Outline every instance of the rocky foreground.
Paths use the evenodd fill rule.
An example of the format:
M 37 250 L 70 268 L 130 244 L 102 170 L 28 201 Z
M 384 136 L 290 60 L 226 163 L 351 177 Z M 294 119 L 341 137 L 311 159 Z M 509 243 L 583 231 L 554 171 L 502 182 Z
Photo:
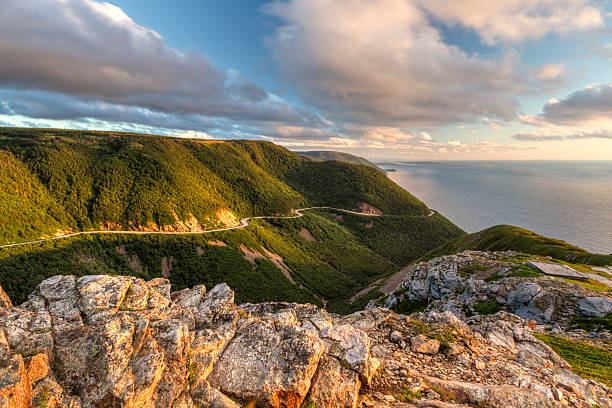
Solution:
M 459 407 L 612 407 L 611 389 L 596 381 L 581 378 L 571 372 L 567 363 L 530 333 L 534 327 L 516 315 L 503 311 L 493 315 L 473 316 L 464 323 L 450 311 L 403 316 L 384 308 L 374 308 L 347 316 L 334 315 L 311 305 L 272 303 L 235 305 L 233 291 L 223 283 L 207 291 L 202 285 L 171 294 L 169 281 L 161 278 L 150 281 L 121 276 L 56 276 L 42 282 L 26 303 L 14 308 L 0 290 L 0 407 L 212 407 L 225 408 L 265 406 L 274 407 Z

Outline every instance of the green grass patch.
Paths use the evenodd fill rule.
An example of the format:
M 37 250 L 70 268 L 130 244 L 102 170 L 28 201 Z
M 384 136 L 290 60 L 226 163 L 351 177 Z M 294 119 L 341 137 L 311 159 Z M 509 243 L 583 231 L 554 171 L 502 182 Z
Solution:
M 598 331 L 605 330 L 612 332 L 612 313 L 606 316 L 601 318 L 589 317 L 574 317 L 572 328 L 575 329 L 582 329 L 588 332 Z
M 591 279 L 585 280 L 587 281 L 581 280 L 576 280 L 568 278 L 560 278 L 567 282 L 577 284 L 587 289 L 597 292 L 601 292 L 608 293 L 612 292 L 612 288 L 605 284 Z
M 606 384 L 612 387 L 612 351 L 607 350 L 582 342 L 544 334 L 534 333 L 535 337 L 549 345 L 552 349 L 569 363 L 575 373 L 581 376 L 593 378 Z
M 438 256 L 454 254 L 466 250 L 497 251 L 503 251 L 510 250 L 532 255 L 549 256 L 555 259 L 560 259 L 575 264 L 602 266 L 612 264 L 612 255 L 593 254 L 581 248 L 563 241 L 546 237 L 525 229 L 510 225 L 499 225 L 475 233 L 459 237 L 426 254 L 421 260 L 428 260 Z
M 491 298 L 491 300 L 481 303 L 477 303 L 473 305 L 473 309 L 478 313 L 482 315 L 494 314 L 502 310 L 503 306 L 495 300 Z
M 463 277 L 467 277 L 470 276 L 476 272 L 482 272 L 487 270 L 488 268 L 487 266 L 479 264 L 471 264 L 459 269 L 459 275 Z
M 494 274 L 485 278 L 484 281 L 487 282 L 491 282 L 507 277 L 518 277 L 523 278 L 540 277 L 545 275 L 538 272 L 534 269 L 528 266 L 520 264 L 522 265 L 517 265 L 513 266 L 513 272 L 507 275 Z
M 428 302 L 427 300 L 410 300 L 407 298 L 405 298 L 397 304 L 393 309 L 396 313 L 400 314 L 409 315 L 413 313 L 420 312 L 424 311 L 427 308 Z
M 422 398 L 422 394 L 421 391 L 413 391 L 409 386 L 405 386 L 402 390 L 396 397 L 397 400 L 401 402 L 411 402 Z

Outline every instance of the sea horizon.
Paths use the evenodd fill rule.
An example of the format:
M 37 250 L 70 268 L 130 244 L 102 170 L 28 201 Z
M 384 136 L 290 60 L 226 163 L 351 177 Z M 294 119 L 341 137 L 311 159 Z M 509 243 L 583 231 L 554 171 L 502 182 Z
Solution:
M 612 161 L 608 160 L 432 160 L 422 161 L 405 160 L 395 161 L 375 162 L 387 170 L 395 169 L 387 175 L 394 181 L 469 233 L 476 232 L 495 225 L 506 224 L 528 229 L 543 235 L 562 240 L 590 251 L 607 254 L 612 253 Z

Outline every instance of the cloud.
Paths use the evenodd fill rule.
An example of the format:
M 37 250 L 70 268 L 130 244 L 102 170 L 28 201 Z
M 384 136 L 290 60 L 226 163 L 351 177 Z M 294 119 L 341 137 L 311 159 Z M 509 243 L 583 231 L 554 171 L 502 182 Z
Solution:
M 600 45 L 596 45 L 594 48 L 595 52 L 607 59 L 612 60 L 612 43 L 605 43 L 607 44 Z
M 549 123 L 560 125 L 581 125 L 590 123 L 596 126 L 604 122 L 612 122 L 612 84 L 600 84 L 589 86 L 581 90 L 576 91 L 561 100 L 553 99 L 549 100 L 543 108 L 540 118 Z
M 317 120 L 314 116 L 295 108 L 285 101 L 266 92 L 234 70 L 224 71 L 215 66 L 203 55 L 188 53 L 169 47 L 158 33 L 136 23 L 119 8 L 108 3 L 91 0 L 5 0 L 0 16 L 0 87 L 22 90 L 38 90 L 69 95 L 86 100 L 95 100 L 114 105 L 134 106 L 163 113 L 192 114 L 239 119 L 294 122 Z
M 536 78 L 542 81 L 550 81 L 557 80 L 565 74 L 565 70 L 562 64 L 546 64 L 548 65 L 543 65 L 539 67 L 531 69 L 532 75 Z
M 499 130 L 501 129 L 503 125 L 501 122 L 490 120 L 489 118 L 485 117 L 483 119 L 484 124 L 490 129 L 493 130 Z
M 430 23 L 427 15 L 415 1 L 396 0 L 290 0 L 274 2 L 263 7 L 265 12 L 281 20 L 282 24 L 267 42 L 279 64 L 286 81 L 296 85 L 301 97 L 314 104 L 332 119 L 366 125 L 406 127 L 433 127 L 450 123 L 471 122 L 483 115 L 502 120 L 514 118 L 518 105 L 514 97 L 527 90 L 528 78 L 517 70 L 518 57 L 511 52 L 498 59 L 486 59 L 468 55 L 456 47 L 446 44 L 438 30 Z
M 599 132 L 582 132 L 570 134 L 555 134 L 523 133 L 518 133 L 512 136 L 514 139 L 522 141 L 535 142 L 560 141 L 592 139 L 612 139 L 612 132 L 603 131 Z
M 493 1 L 485 0 L 469 0 L 453 2 L 450 8 L 447 0 L 416 0 L 421 6 L 436 18 L 448 24 L 460 24 L 476 31 L 487 44 L 494 44 L 500 42 L 511 42 L 516 43 L 531 39 L 538 39 L 551 32 L 563 34 L 575 31 L 588 30 L 600 27 L 604 25 L 602 13 L 598 8 L 588 5 L 589 0 L 497 0 Z

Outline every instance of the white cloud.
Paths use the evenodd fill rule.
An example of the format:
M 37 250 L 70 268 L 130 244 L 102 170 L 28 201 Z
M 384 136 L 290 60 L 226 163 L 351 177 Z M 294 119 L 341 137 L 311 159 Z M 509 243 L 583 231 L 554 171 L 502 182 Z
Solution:
M 287 81 L 295 85 L 304 99 L 315 104 L 332 119 L 371 126 L 418 127 L 433 127 L 445 124 L 475 121 L 482 115 L 505 120 L 513 118 L 518 107 L 515 96 L 527 90 L 527 77 L 517 71 L 518 57 L 511 52 L 499 59 L 485 59 L 468 55 L 456 47 L 446 44 L 437 29 L 429 22 L 427 14 L 413 0 L 290 0 L 268 4 L 264 9 L 268 13 L 281 19 L 283 24 L 268 41 Z
M 552 80 L 557 79 L 562 76 L 565 72 L 563 64 L 548 64 L 537 68 L 532 71 L 535 77 L 543 81 L 548 81 Z
M 529 39 L 538 39 L 550 32 L 561 33 L 568 33 L 573 31 L 593 29 L 604 25 L 601 11 L 597 8 L 589 5 L 589 0 L 466 0 L 452 2 L 452 6 L 447 0 L 415 0 L 425 9 L 439 19 L 449 24 L 459 24 L 474 29 L 486 43 L 493 44 L 500 42 L 522 42 Z

